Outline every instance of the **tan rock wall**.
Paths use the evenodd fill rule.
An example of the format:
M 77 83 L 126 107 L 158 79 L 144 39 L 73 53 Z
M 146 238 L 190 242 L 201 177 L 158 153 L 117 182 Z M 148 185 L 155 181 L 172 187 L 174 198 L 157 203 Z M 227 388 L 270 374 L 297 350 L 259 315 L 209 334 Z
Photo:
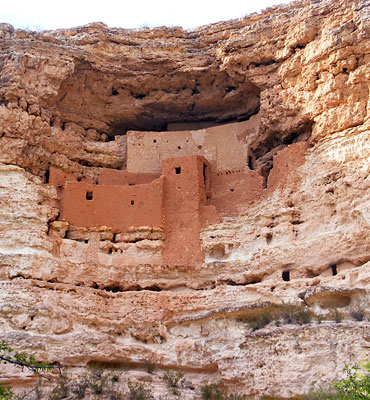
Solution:
M 89 361 L 131 362 L 130 379 L 152 383 L 154 395 L 171 397 L 161 378 L 166 368 L 181 369 L 197 389 L 206 382 L 222 382 L 231 389 L 254 396 L 293 397 L 315 385 L 341 378 L 343 365 L 360 362 L 368 352 L 369 322 L 353 320 L 351 309 L 360 305 L 369 317 L 370 251 L 370 203 L 368 54 L 370 46 L 369 6 L 365 0 L 335 1 L 296 2 L 233 21 L 220 23 L 188 32 L 176 27 L 137 30 L 109 29 L 101 23 L 67 30 L 40 32 L 15 31 L 2 25 L 0 31 L 0 332 L 0 339 L 42 360 L 59 361 L 77 376 L 83 373 Z M 57 189 L 44 184 L 51 165 L 88 182 L 96 182 L 103 168 L 124 169 L 126 164 L 126 130 L 152 131 L 139 140 L 151 140 L 169 124 L 241 121 L 247 126 L 253 117 L 259 120 L 259 129 L 248 128 L 229 142 L 235 156 L 222 159 L 226 169 L 241 170 L 240 175 L 252 176 L 263 195 L 234 208 L 231 192 L 222 204 L 232 203 L 220 222 L 204 227 L 199 238 L 205 260 L 202 265 L 162 263 L 164 232 L 145 227 L 113 236 L 112 229 L 83 229 L 58 223 Z M 255 332 L 241 319 L 267 305 L 280 307 L 283 302 L 306 305 L 325 319 L 320 324 L 315 320 L 306 325 L 272 323 Z M 0 377 L 21 389 L 35 380 L 25 372 L 3 367 Z M 158 366 L 153 377 L 142 368 L 146 359 L 153 359 Z M 343 322 L 336 324 L 329 315 L 336 306 L 343 315 Z M 257 174 L 272 167 L 265 190 Z M 234 177 L 219 177 L 219 186 L 230 190 Z M 194 390 L 182 389 L 183 399 L 198 398 Z M 190 133 L 167 132 L 181 139 L 190 140 Z M 249 195 L 238 178 L 235 189 Z M 226 150 L 229 144 L 221 134 L 218 140 Z M 289 271 L 290 281 L 283 281 L 283 271 Z M 240 169 L 253 163 L 254 171 Z

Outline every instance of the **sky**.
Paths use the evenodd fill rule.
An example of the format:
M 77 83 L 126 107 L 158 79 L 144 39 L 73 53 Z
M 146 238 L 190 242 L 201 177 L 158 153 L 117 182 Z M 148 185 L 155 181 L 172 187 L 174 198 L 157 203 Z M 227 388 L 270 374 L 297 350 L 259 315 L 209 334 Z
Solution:
M 104 22 L 110 27 L 135 28 L 161 26 L 182 26 L 187 29 L 215 22 L 243 17 L 249 14 L 271 6 L 290 2 L 290 0 L 182 0 L 178 1 L 160 0 L 62 0 L 55 1 L 51 0 L 2 0 L 0 10 L 0 22 L 8 22 L 16 28 L 36 30 L 42 30 L 64 28 L 68 28 L 93 22 Z

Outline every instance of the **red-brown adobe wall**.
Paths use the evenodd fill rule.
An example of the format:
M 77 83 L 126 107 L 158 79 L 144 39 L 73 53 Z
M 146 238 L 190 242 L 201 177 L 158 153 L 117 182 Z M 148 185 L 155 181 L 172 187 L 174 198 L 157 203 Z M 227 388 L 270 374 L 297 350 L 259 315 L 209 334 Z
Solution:
M 102 168 L 98 179 L 98 183 L 102 185 L 131 185 L 144 184 L 149 183 L 158 178 L 159 178 L 160 174 L 138 173 L 132 173 L 125 170 L 119 170 L 104 168 Z
M 63 171 L 52 166 L 49 169 L 49 184 L 55 186 L 60 186 L 64 185 L 65 182 L 69 181 L 73 182 L 77 182 L 77 178 L 75 174 L 70 173 L 66 173 Z
M 264 191 L 263 186 L 263 177 L 256 171 L 245 169 L 247 170 L 240 170 L 217 172 L 212 172 L 211 177 L 211 195 L 210 204 L 214 205 L 218 213 L 222 216 L 233 216 L 237 215 L 242 207 L 246 207 L 249 203 L 262 196 Z
M 295 172 L 300 166 L 304 164 L 305 160 L 305 155 L 309 147 L 308 143 L 304 141 L 289 145 L 285 148 L 277 153 L 273 158 L 273 167 L 268 177 L 267 186 L 269 192 L 273 191 L 279 187 L 283 186 L 287 181 L 288 179 L 299 178 Z
M 117 231 L 127 230 L 131 226 L 135 227 L 146 226 L 164 227 L 163 212 L 163 178 L 159 178 L 151 183 L 133 186 L 114 186 L 96 185 L 80 182 L 66 182 L 64 187 L 60 194 L 60 219 L 65 220 L 76 226 L 89 227 L 107 226 Z M 86 199 L 92 196 L 91 200 Z
M 189 156 L 187 157 L 175 158 L 164 160 L 162 166 L 162 175 L 165 179 L 164 194 L 164 205 L 166 224 L 166 240 L 163 254 L 164 262 L 171 264 L 195 264 L 202 263 L 204 259 L 204 255 L 201 250 L 200 233 L 203 224 L 205 220 L 213 220 L 213 222 L 218 222 L 217 214 L 213 207 L 206 206 L 206 187 L 203 172 L 204 165 L 206 165 L 209 173 L 209 163 L 201 156 Z

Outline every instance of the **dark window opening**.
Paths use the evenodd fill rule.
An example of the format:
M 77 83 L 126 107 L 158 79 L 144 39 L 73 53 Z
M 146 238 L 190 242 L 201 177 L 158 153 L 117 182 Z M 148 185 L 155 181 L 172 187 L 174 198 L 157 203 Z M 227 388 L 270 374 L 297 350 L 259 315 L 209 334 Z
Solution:
M 253 158 L 252 156 L 248 156 L 248 166 L 250 170 L 254 170 L 253 162 Z
M 181 174 L 181 167 L 176 167 L 175 170 L 176 175 L 177 174 Z
M 86 200 L 92 200 L 93 198 L 93 192 L 87 191 L 86 194 Z
M 200 145 L 198 145 L 198 149 L 200 149 L 201 151 L 202 147 L 201 145 Z
M 134 204 L 134 200 L 131 200 L 131 206 L 135 205 Z
M 117 89 L 113 88 L 112 88 L 111 92 L 111 96 L 115 96 L 119 95 L 119 93 Z
M 266 243 L 269 244 L 272 242 L 273 238 L 273 237 L 272 233 L 268 233 L 266 236 Z
M 49 183 L 49 179 L 50 175 L 49 169 L 48 168 L 45 172 L 44 177 L 44 183 L 47 184 Z
M 338 271 L 337 273 L 337 266 L 338 265 L 334 264 L 332 265 L 331 266 L 332 274 L 333 276 L 337 275 Z
M 232 188 L 229 190 L 232 192 L 234 192 L 234 189 Z
M 181 148 L 181 146 L 178 146 L 179 151 Z
M 203 179 L 205 187 L 207 186 L 207 174 L 208 176 L 207 166 L 204 162 L 203 164 Z
M 158 141 L 155 139 L 154 138 L 153 143 L 156 143 Z
M 290 271 L 283 271 L 282 274 L 282 279 L 285 281 L 290 281 Z
M 86 244 L 88 244 L 88 239 L 85 239 L 84 242 Z
M 83 178 L 79 177 L 77 178 L 77 182 L 81 182 L 81 179 Z

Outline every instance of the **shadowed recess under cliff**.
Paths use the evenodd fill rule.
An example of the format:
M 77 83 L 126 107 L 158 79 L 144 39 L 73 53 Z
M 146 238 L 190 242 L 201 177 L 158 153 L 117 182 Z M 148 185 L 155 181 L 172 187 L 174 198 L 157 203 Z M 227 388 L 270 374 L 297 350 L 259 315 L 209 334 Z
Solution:
M 126 71 L 124 67 L 118 71 L 112 72 L 96 68 L 88 61 L 76 60 L 73 72 L 62 82 L 57 96 L 48 100 L 47 108 L 64 122 L 74 122 L 85 128 L 93 128 L 110 136 L 123 134 L 130 129 L 160 131 L 166 130 L 168 123 L 185 122 L 225 122 L 246 120 L 260 110 L 260 90 L 242 75 L 230 76 L 215 65 L 191 70 L 177 70 L 175 64 L 171 65 L 171 60 L 166 60 L 166 66 L 154 61 L 139 65 L 137 71 Z M 132 75 L 140 75 L 134 79 Z

